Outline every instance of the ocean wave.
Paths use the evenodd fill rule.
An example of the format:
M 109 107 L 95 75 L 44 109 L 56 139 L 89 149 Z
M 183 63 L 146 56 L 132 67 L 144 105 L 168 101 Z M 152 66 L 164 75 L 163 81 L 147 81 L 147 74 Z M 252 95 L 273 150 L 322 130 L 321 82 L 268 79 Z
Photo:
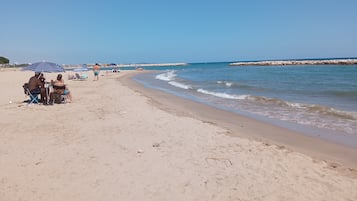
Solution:
M 357 98 L 357 91 L 325 91 L 324 93 L 332 95 L 339 97 L 344 97 Z
M 225 81 L 217 81 L 218 84 L 222 84 L 226 86 L 227 87 L 231 87 L 234 83 L 233 82 Z
M 192 86 L 177 82 L 173 81 L 169 81 L 168 83 L 173 86 L 184 89 L 193 89 L 193 87 Z
M 270 98 L 259 96 L 247 96 L 247 99 L 250 100 L 256 101 L 260 103 L 270 105 L 282 107 L 288 107 L 295 110 L 302 111 L 307 113 L 320 114 L 333 117 L 349 120 L 356 121 L 357 119 L 357 113 L 355 112 L 350 112 L 338 110 L 333 108 L 321 105 L 298 103 L 290 102 L 275 98 Z
M 177 75 L 176 76 L 176 71 L 170 71 L 160 74 L 157 75 L 156 74 L 155 79 L 166 81 L 170 81 L 174 80 L 174 79 Z
M 306 110 L 309 112 L 332 116 L 344 119 L 353 120 L 357 120 L 357 113 L 338 110 L 333 108 L 319 105 L 306 105 Z
M 265 104 L 271 104 L 284 107 L 284 106 L 288 106 L 291 105 L 287 102 L 280 99 L 274 98 L 269 98 L 261 96 L 250 96 L 249 95 L 248 100 L 251 100 L 259 102 Z
M 197 89 L 197 92 L 210 95 L 222 98 L 229 99 L 243 100 L 247 98 L 248 95 L 235 95 L 224 93 L 215 92 L 209 91 L 202 89 Z
M 263 91 L 270 90 L 267 88 L 261 87 L 249 85 L 250 84 L 239 83 L 241 82 L 225 81 L 220 80 L 215 82 L 220 85 L 224 85 L 225 87 L 232 88 L 242 89 L 246 90 Z

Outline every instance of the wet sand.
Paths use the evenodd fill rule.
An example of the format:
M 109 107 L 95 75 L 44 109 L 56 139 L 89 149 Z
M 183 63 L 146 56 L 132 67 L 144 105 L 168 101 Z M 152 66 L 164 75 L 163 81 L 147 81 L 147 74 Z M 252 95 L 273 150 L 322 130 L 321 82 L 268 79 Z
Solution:
M 318 138 L 294 131 L 290 130 L 283 126 L 281 127 L 230 112 L 205 105 L 157 90 L 145 87 L 131 79 L 132 74 L 122 78 L 121 82 L 130 87 L 150 98 L 152 104 L 164 110 L 175 114 L 179 114 L 184 116 L 188 116 L 202 120 L 204 122 L 208 122 L 228 129 L 231 136 L 237 136 L 264 142 L 271 144 L 275 144 L 281 147 L 294 150 L 317 158 L 335 163 L 339 163 L 352 168 L 357 169 L 357 148 L 346 146 L 342 144 Z

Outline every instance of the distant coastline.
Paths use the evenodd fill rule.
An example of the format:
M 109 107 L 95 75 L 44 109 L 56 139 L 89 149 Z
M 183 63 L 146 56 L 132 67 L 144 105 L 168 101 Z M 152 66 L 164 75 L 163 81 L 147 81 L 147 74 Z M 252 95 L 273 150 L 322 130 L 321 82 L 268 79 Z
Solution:
M 357 63 L 357 59 L 307 59 L 303 60 L 277 60 L 257 61 L 252 61 L 236 62 L 228 64 L 231 66 L 248 66 L 252 65 L 261 66 L 266 66 L 285 65 L 356 65 Z
M 106 68 L 126 67 L 140 67 L 163 66 L 161 67 L 168 66 L 183 66 L 188 64 L 186 63 L 138 63 L 134 64 L 101 64 L 101 67 Z M 83 65 L 76 64 L 78 65 L 65 65 L 65 68 L 68 69 L 73 69 L 81 67 Z M 92 69 L 94 65 L 95 64 L 87 64 L 85 65 L 89 68 L 87 69 Z
M 141 67 L 158 66 L 183 66 L 188 64 L 186 63 L 149 63 L 145 64 L 145 63 L 143 64 L 118 64 L 115 66 L 120 67 Z

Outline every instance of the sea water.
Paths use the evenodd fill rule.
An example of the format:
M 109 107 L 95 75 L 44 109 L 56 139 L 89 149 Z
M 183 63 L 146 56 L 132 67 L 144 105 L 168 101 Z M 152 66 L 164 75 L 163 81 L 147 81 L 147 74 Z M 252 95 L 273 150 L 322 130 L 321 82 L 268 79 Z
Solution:
M 335 140 L 357 147 L 357 65 L 312 65 L 290 66 L 229 66 L 228 62 L 220 63 L 199 63 L 176 67 L 152 67 L 156 73 L 140 74 L 133 79 L 148 87 L 153 88 L 185 98 L 225 110 L 249 116 L 267 122 L 297 130 L 305 133 Z

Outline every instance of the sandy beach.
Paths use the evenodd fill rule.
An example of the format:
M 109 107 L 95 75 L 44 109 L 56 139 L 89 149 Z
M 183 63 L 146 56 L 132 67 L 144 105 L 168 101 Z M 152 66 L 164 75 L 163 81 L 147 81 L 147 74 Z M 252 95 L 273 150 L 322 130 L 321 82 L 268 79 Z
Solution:
M 119 73 L 108 73 L 102 72 L 99 81 L 93 81 L 93 74 L 89 71 L 89 79 L 85 81 L 64 80 L 73 95 L 73 102 L 48 106 L 23 103 L 27 98 L 23 92 L 22 85 L 35 73 L 3 69 L 0 73 L 0 86 L 3 93 L 0 99 L 0 201 L 38 201 L 42 200 L 64 201 L 158 200 L 162 201 L 167 200 L 215 200 L 219 201 L 232 200 L 246 201 L 255 200 L 273 201 L 342 200 L 350 201 L 357 200 L 357 150 L 322 141 L 247 118 L 231 114 L 144 88 L 132 82 L 129 77 L 137 71 L 123 71 Z M 46 80 L 56 79 L 56 73 L 46 73 Z

